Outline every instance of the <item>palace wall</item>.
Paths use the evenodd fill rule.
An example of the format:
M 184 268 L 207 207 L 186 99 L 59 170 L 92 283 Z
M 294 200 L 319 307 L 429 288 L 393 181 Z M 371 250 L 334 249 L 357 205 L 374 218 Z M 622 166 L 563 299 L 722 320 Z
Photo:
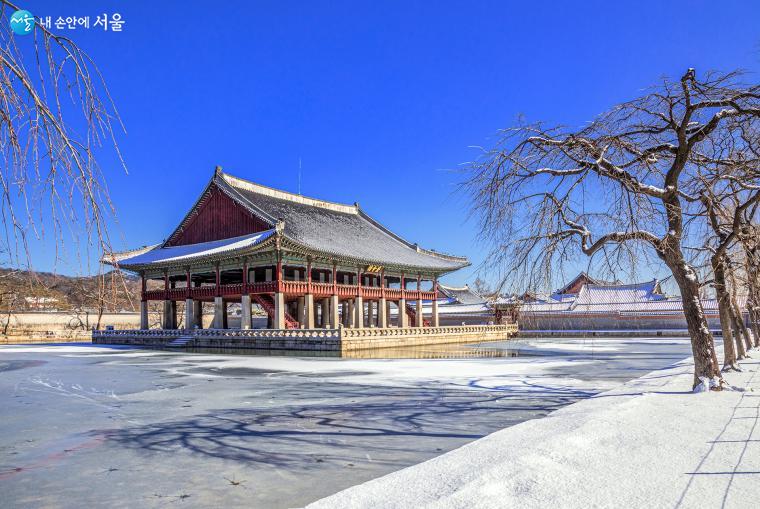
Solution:
M 540 331 L 540 330 L 553 331 L 562 330 L 566 331 L 589 330 L 640 330 L 644 331 L 671 330 L 685 330 L 687 326 L 685 318 L 682 314 L 654 315 L 620 314 L 616 313 L 604 314 L 592 314 L 574 313 L 570 315 L 521 313 L 518 320 L 521 330 Z M 707 319 L 710 330 L 720 330 L 720 323 L 718 315 L 708 315 Z

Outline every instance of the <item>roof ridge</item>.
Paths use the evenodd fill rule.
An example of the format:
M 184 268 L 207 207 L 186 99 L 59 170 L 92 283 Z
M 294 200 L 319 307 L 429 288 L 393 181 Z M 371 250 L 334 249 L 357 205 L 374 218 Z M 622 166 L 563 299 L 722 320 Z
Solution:
M 589 284 L 583 285 L 583 288 L 588 287 L 616 288 L 627 288 L 648 285 L 657 283 L 657 279 L 640 282 L 621 284 L 599 284 L 597 283 L 593 284 Z
M 234 188 L 237 187 L 253 192 L 276 198 L 312 206 L 324 208 L 335 211 L 351 214 L 356 214 L 360 211 L 358 203 L 351 205 L 323 200 L 297 194 L 267 186 L 254 182 L 220 171 L 217 174 L 222 180 Z

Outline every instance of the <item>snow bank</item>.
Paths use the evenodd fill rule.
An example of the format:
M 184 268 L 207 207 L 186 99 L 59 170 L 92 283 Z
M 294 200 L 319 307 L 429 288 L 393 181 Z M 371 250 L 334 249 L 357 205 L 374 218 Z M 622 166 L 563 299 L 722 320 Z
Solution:
M 727 380 L 738 390 L 697 394 L 690 392 L 693 365 L 686 360 L 668 369 L 656 371 L 605 393 L 559 410 L 542 419 L 528 421 L 495 433 L 436 458 L 346 490 L 311 504 L 308 508 L 381 508 L 631 507 L 747 507 L 757 503 L 760 488 L 760 427 L 755 431 L 760 414 L 760 379 L 756 375 L 760 363 L 754 359 L 743 363 L 744 373 L 728 373 Z

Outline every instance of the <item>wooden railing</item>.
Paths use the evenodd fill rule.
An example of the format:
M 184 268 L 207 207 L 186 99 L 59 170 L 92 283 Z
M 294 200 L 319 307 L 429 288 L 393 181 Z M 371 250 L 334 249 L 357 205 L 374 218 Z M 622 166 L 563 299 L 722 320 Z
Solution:
M 210 299 L 218 295 L 224 297 L 236 297 L 246 293 L 252 294 L 273 293 L 278 292 L 278 283 L 274 281 L 250 283 L 245 286 L 241 283 L 220 285 L 217 292 L 217 286 L 191 287 L 189 291 L 186 287 L 178 288 L 151 290 L 145 292 L 143 297 L 147 300 L 183 300 L 187 298 L 198 299 Z M 361 294 L 364 298 L 373 300 L 383 298 L 394 300 L 404 298 L 408 300 L 432 300 L 436 299 L 436 293 L 432 291 L 403 290 L 396 288 L 383 288 L 375 286 L 361 286 Z M 359 287 L 355 285 L 336 284 L 319 282 L 311 282 L 311 292 L 315 297 L 322 298 L 332 296 L 334 291 L 341 298 L 353 298 L 359 295 Z M 290 295 L 303 295 L 309 292 L 309 284 L 305 281 L 280 281 L 283 293 Z

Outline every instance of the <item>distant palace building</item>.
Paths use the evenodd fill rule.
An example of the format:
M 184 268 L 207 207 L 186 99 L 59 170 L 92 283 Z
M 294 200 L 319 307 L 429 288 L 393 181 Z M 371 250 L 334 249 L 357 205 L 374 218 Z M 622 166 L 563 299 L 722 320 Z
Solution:
M 680 297 L 668 297 L 663 293 L 660 282 L 656 280 L 641 283 L 625 284 L 594 279 L 585 273 L 581 273 L 564 286 L 548 296 L 526 295 L 519 299 L 501 299 L 494 304 L 497 319 L 507 316 L 517 319 L 521 330 L 557 331 L 562 330 L 683 330 L 687 328 Z M 716 299 L 701 299 L 711 329 L 720 329 Z M 743 298 L 740 307 L 744 305 Z
M 148 329 L 148 301 L 163 301 L 163 329 L 177 329 L 177 301 L 186 301 L 184 323 L 187 329 L 202 328 L 203 301 L 214 302 L 213 329 L 227 329 L 227 306 L 231 303 L 242 304 L 241 329 L 251 328 L 251 303 L 257 303 L 269 315 L 269 328 L 336 328 L 340 323 L 345 327 L 389 327 L 393 312 L 397 327 L 439 326 L 438 279 L 443 275 L 469 265 L 468 259 L 424 249 L 403 239 L 367 215 L 359 206 L 333 203 L 273 189 L 226 174 L 217 169 L 204 191 L 179 225 L 162 244 L 128 252 L 117 253 L 105 258 L 106 263 L 141 274 L 142 280 L 141 329 Z M 148 289 L 149 280 L 162 282 L 163 289 Z M 430 301 L 430 306 L 423 306 L 423 301 Z
M 441 325 L 484 325 L 494 323 L 494 312 L 490 301 L 465 285 L 464 287 L 451 287 L 439 285 L 438 301 L 439 317 Z

